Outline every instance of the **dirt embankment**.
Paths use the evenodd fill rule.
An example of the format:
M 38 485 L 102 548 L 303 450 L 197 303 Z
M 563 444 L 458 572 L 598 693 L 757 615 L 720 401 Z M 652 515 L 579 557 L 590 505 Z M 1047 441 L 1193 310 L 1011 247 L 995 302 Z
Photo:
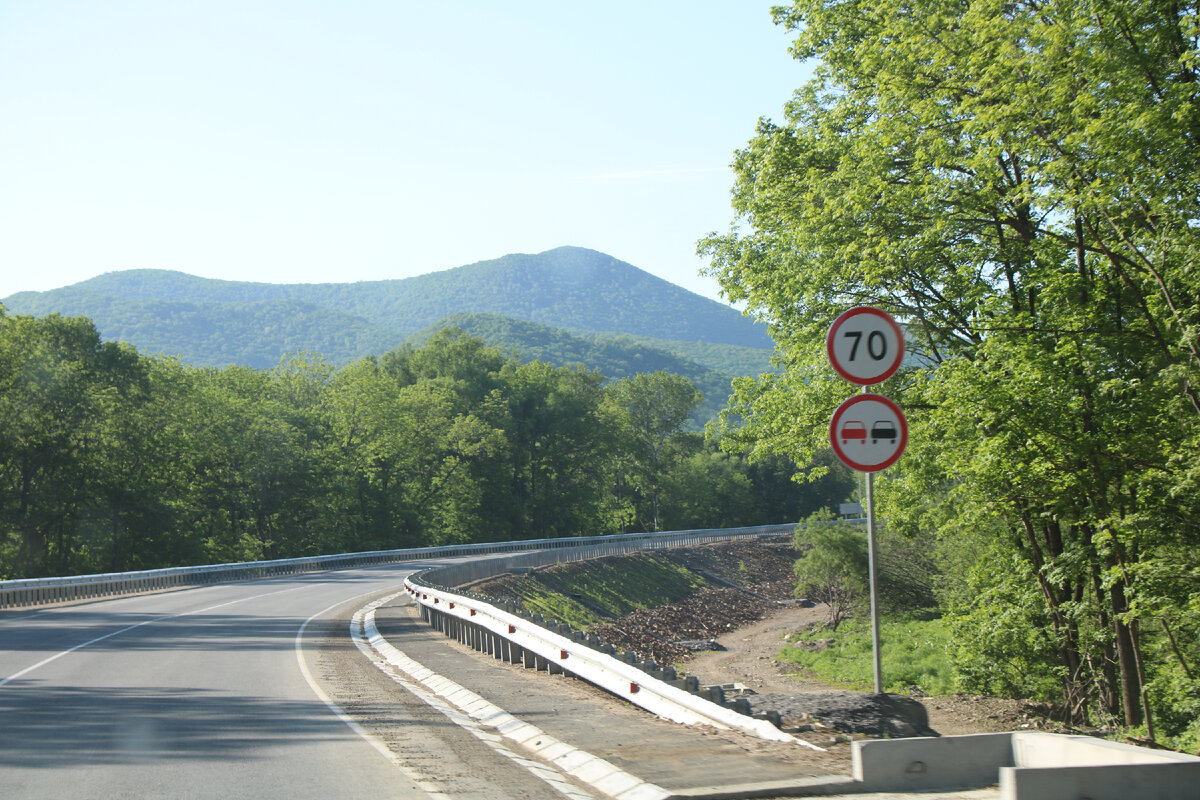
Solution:
M 788 539 L 736 541 L 708 547 L 666 552 L 670 559 L 704 578 L 712 588 L 699 590 L 666 605 L 639 610 L 589 629 L 604 641 L 696 676 L 706 685 L 741 685 L 754 710 L 776 709 L 783 715 L 785 730 L 827 732 L 834 737 L 849 734 L 923 735 L 997 732 L 1050 726 L 1045 709 L 1023 701 L 963 695 L 940 697 L 890 695 L 881 697 L 831 686 L 803 673 L 797 665 L 777 659 L 787 636 L 825 620 L 825 608 L 795 602 L 792 565 L 796 556 Z M 512 599 L 510 578 L 502 577 L 472 586 L 472 591 Z

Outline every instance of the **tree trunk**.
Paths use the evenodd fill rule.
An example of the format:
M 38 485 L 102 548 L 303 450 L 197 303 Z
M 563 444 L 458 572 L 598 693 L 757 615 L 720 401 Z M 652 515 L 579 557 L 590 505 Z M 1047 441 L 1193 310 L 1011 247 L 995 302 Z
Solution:
M 1120 678 L 1121 698 L 1124 720 L 1127 725 L 1134 726 L 1140 725 L 1144 720 L 1141 702 L 1141 687 L 1138 675 L 1138 667 L 1132 634 L 1129 625 L 1121 620 L 1120 615 L 1128 610 L 1123 583 L 1117 582 L 1109 589 L 1110 605 L 1113 619 Z

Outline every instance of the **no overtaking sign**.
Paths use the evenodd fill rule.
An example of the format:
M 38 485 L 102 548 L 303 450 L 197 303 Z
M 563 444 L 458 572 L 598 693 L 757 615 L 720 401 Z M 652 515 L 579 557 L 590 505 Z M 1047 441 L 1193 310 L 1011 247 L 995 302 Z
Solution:
M 864 393 L 853 396 L 841 404 L 835 412 L 830 423 L 830 440 L 835 453 L 842 462 L 853 469 L 864 472 L 877 472 L 891 466 L 904 451 L 907 441 L 907 422 L 902 412 L 890 399 L 876 394 Z

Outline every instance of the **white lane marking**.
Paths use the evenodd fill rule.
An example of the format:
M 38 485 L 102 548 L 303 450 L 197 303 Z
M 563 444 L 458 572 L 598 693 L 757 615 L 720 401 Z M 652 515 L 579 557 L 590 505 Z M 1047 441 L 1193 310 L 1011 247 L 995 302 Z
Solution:
M 669 797 L 670 792 L 632 776 L 600 758 L 558 741 L 533 726 L 521 721 L 470 691 L 424 667 L 383 639 L 375 626 L 374 617 L 377 608 L 403 592 L 375 600 L 357 612 L 351 620 L 351 634 L 360 650 L 396 682 L 504 756 L 519 764 L 571 800 L 594 800 L 594 796 L 575 788 L 563 775 L 569 775 L 608 795 L 623 795 L 630 793 L 652 800 Z M 527 747 L 536 740 L 532 749 L 553 763 L 549 765 L 520 756 L 501 743 L 502 738 Z M 397 672 L 402 672 L 412 680 L 403 677 Z
M 270 596 L 312 587 L 310 584 L 261 594 L 229 601 L 199 609 L 194 609 L 189 611 L 163 615 L 136 623 L 87 641 L 55 654 L 0 680 L 1 687 L 71 653 L 132 630 L 161 621 L 203 613 L 231 605 Z
M 308 667 L 303 655 L 302 639 L 305 631 L 312 621 L 339 606 L 357 598 L 344 599 L 309 617 L 300 627 L 295 637 L 294 644 L 297 661 L 302 675 L 315 695 L 345 724 L 356 734 L 369 744 L 423 791 L 435 800 L 450 800 L 449 796 L 443 791 L 443 787 L 428 777 L 403 763 L 398 754 L 394 752 L 380 739 L 367 731 L 361 726 L 321 689 Z M 376 593 L 372 591 L 358 597 Z

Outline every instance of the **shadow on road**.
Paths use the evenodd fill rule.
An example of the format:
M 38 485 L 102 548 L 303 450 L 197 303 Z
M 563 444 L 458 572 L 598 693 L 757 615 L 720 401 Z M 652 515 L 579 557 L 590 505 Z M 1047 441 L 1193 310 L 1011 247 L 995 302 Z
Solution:
M 236 695 L 211 690 L 150 687 L 136 689 L 39 687 L 37 680 L 10 683 L 0 695 L 0 717 L 4 722 L 4 746 L 0 750 L 0 768 L 14 767 L 56 769 L 79 765 L 130 764 L 169 760 L 241 760 L 269 755 L 277 747 L 296 744 L 297 739 L 318 742 L 344 738 L 351 733 L 320 701 L 284 701 Z

